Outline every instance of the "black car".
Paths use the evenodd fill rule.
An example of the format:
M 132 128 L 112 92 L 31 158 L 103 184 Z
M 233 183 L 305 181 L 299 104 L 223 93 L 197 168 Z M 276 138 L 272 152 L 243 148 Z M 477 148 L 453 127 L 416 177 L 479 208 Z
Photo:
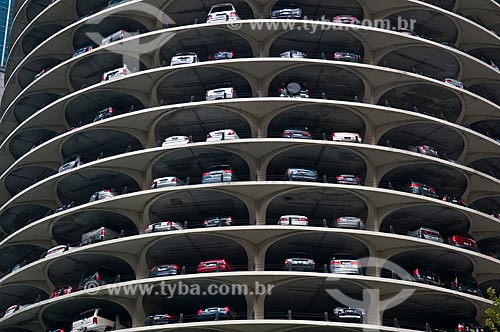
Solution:
M 441 280 L 438 274 L 433 272 L 429 269 L 423 268 L 415 268 L 412 275 L 414 281 L 426 284 L 437 286 L 442 286 Z
M 338 50 L 334 52 L 333 56 L 334 60 L 338 61 L 357 62 L 357 63 L 361 62 L 361 55 L 349 50 Z
M 455 329 L 455 332 L 484 332 L 484 330 L 481 326 L 476 320 L 468 321 L 460 320 Z
M 166 276 L 177 275 L 179 271 L 179 269 L 178 265 L 174 264 L 165 264 L 163 265 L 154 266 L 150 271 L 149 274 L 149 278 Z
M 286 170 L 285 177 L 286 175 L 286 180 L 293 181 L 300 181 L 317 182 L 318 180 L 318 173 L 316 170 L 303 168 L 289 168 Z
M 315 267 L 315 262 L 311 255 L 307 253 L 301 252 L 294 252 L 289 254 L 284 263 L 283 269 L 289 271 L 314 271 Z
M 312 134 L 307 127 L 290 127 L 292 128 L 287 128 L 282 132 L 281 137 L 283 138 L 287 138 L 308 139 L 312 139 Z
M 436 190 L 432 187 L 428 185 L 421 182 L 411 180 L 403 187 L 403 191 L 415 194 L 417 194 L 434 198 L 437 198 Z
M 420 153 L 426 155 L 435 157 L 439 158 L 440 157 L 438 151 L 434 148 L 430 146 L 426 145 L 420 145 L 418 146 L 409 146 L 408 149 L 410 151 Z
M 357 185 L 361 185 L 362 183 L 362 179 L 359 177 L 355 175 L 349 174 L 344 174 L 342 175 L 336 176 L 336 183 L 339 184 Z
M 145 326 L 161 325 L 165 324 L 174 323 L 176 322 L 172 316 L 168 314 L 158 314 L 154 315 L 147 316 L 144 323 Z
M 280 2 L 274 6 L 271 12 L 271 18 L 274 19 L 302 19 L 303 17 L 303 13 L 301 8 L 293 4 L 286 3 Z
M 93 122 L 95 122 L 106 119 L 114 115 L 115 110 L 113 107 L 109 107 L 99 111 L 99 112 L 95 117 L 93 120 Z
M 455 196 L 448 195 L 444 195 L 442 198 L 443 201 L 448 202 L 459 205 L 464 206 L 466 206 L 465 201 L 462 199 Z
M 460 275 L 456 274 L 455 277 L 451 282 L 451 289 L 461 292 L 462 292 L 474 295 L 479 295 L 479 288 L 477 282 L 472 276 Z
M 104 267 L 99 267 L 94 269 L 90 270 L 82 275 L 79 282 L 78 289 L 79 290 L 101 286 L 113 283 L 118 279 L 119 279 L 120 275 L 116 272 Z
M 336 307 L 333 312 L 334 320 L 337 321 L 348 322 L 363 323 L 364 321 L 365 310 L 361 308 L 341 307 Z

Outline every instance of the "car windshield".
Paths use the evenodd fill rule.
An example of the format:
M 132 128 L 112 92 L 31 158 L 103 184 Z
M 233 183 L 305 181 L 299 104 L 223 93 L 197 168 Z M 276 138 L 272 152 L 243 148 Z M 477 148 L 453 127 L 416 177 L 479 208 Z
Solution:
M 297 9 L 298 7 L 296 5 L 283 3 L 278 3 L 280 4 L 275 5 L 273 9 L 274 11 L 276 10 L 293 9 Z
M 93 316 L 95 312 L 95 310 L 89 310 L 91 311 L 87 311 L 83 313 L 82 313 L 75 318 L 74 321 L 79 321 L 84 319 L 89 318 Z
M 232 6 L 230 5 L 219 5 L 221 6 L 216 6 L 212 8 L 211 13 L 222 12 L 228 11 L 232 11 L 234 10 Z
M 227 165 L 216 165 L 218 166 L 213 166 L 209 168 L 209 170 L 210 172 L 215 171 L 228 170 L 232 170 L 231 166 Z

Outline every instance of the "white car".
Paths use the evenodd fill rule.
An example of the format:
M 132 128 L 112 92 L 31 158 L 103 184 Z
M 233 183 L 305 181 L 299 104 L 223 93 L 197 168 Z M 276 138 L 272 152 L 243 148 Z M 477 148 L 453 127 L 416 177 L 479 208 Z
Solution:
M 500 70 L 498 66 L 492 61 L 490 61 L 490 66 L 494 69 L 498 71 Z
M 198 63 L 199 59 L 196 53 L 192 52 L 181 52 L 172 57 L 170 65 L 173 66 L 187 64 Z
M 350 142 L 362 143 L 362 138 L 360 134 L 359 133 L 345 132 L 333 132 L 332 135 L 332 139 L 333 141 Z
M 102 309 L 93 309 L 88 311 L 84 312 L 79 315 L 73 320 L 71 332 L 82 332 L 86 331 L 101 332 L 124 328 L 120 322 L 119 316 L 110 311 Z
M 148 225 L 148 226 L 145 230 L 145 234 L 151 233 L 165 231 L 179 230 L 183 230 L 184 229 L 182 225 L 176 222 L 170 221 L 166 221 L 162 222 L 159 222 Z
M 443 80 L 443 82 L 456 87 L 462 89 L 464 89 L 464 84 L 460 81 L 455 79 L 449 78 L 447 78 Z
M 134 72 L 125 64 L 122 65 L 124 66 L 105 72 L 102 76 L 102 81 L 107 81 L 116 79 L 126 75 L 132 74 Z
M 210 10 L 207 16 L 207 23 L 211 23 L 225 21 L 231 21 L 240 19 L 233 4 L 229 3 L 222 3 L 224 4 L 213 5 Z
M 181 186 L 185 184 L 185 182 L 178 178 L 174 176 L 171 176 L 167 177 L 163 177 L 152 180 L 151 189 L 155 189 L 159 188 L 177 186 Z
M 207 133 L 207 137 L 206 142 L 225 140 L 230 140 L 239 139 L 239 137 L 237 133 L 232 129 L 222 129 L 224 130 L 213 131 L 208 134 Z
M 191 141 L 189 137 L 185 136 L 170 136 L 172 137 L 165 138 L 165 139 L 162 144 L 162 147 L 165 147 L 173 145 L 182 144 L 187 144 L 191 143 Z
M 45 258 L 53 256 L 63 252 L 71 250 L 69 249 L 71 248 L 67 245 L 59 245 L 52 248 L 48 249 L 46 253 Z
M 123 29 L 120 30 L 102 39 L 101 44 L 101 45 L 105 45 L 131 36 L 135 35 L 137 33 L 134 33 L 128 32 Z
M 219 88 L 206 91 L 206 101 L 216 100 L 223 99 L 229 99 L 236 98 L 237 96 L 234 87 L 228 87 L 224 88 Z
M 11 315 L 15 312 L 22 309 L 23 308 L 27 306 L 25 305 L 19 305 L 15 304 L 17 305 L 13 305 L 6 309 L 4 314 L 3 317 L 4 318 Z
M 307 54 L 303 52 L 295 50 L 291 50 L 283 52 L 280 55 L 280 57 L 285 58 L 306 58 L 307 56 Z
M 299 215 L 285 215 L 280 217 L 278 221 L 278 225 L 283 225 L 283 226 L 287 225 L 300 226 L 308 226 L 309 222 L 308 217 Z

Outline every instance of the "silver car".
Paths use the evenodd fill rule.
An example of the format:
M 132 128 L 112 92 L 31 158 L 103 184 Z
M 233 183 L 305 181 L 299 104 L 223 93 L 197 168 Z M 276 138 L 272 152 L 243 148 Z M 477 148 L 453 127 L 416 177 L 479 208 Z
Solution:
M 96 243 L 118 238 L 120 237 L 120 232 L 115 231 L 106 227 L 101 227 L 99 228 L 83 234 L 81 238 L 80 246 Z
M 365 223 L 363 219 L 359 217 L 347 216 L 343 216 L 335 219 L 334 226 L 335 227 L 339 228 L 360 229 L 364 229 L 365 227 Z
M 228 182 L 236 181 L 236 177 L 230 165 L 217 165 L 210 167 L 207 171 L 202 174 L 202 183 L 205 184 L 211 183 Z
M 95 192 L 90 198 L 89 202 L 92 202 L 105 199 L 111 198 L 116 196 L 119 195 L 118 192 L 112 189 L 105 189 L 107 190 L 103 190 Z
M 280 57 L 285 58 L 306 58 L 307 56 L 307 54 L 303 52 L 296 50 L 291 50 L 283 52 L 280 55 Z
M 75 168 L 84 164 L 85 163 L 81 160 L 81 156 L 80 155 L 76 155 L 68 158 L 64 161 L 64 164 L 59 167 L 58 172 L 59 173 Z
M 445 78 L 443 81 L 443 82 L 456 87 L 460 89 L 464 89 L 464 84 L 460 81 L 455 79 L 449 78 Z
M 191 139 L 187 136 L 170 136 L 172 137 L 165 138 L 165 139 L 162 144 L 162 147 L 165 147 L 173 145 L 182 144 L 187 144 L 192 143 Z
M 362 269 L 361 262 L 358 260 L 349 258 L 345 259 L 333 257 L 330 263 L 330 272 L 337 274 L 347 274 L 362 275 Z
M 429 228 L 422 227 L 418 229 L 413 231 L 408 231 L 407 235 L 414 237 L 420 238 L 442 243 L 444 242 L 442 237 L 439 231 Z
M 184 228 L 182 225 L 176 222 L 170 221 L 161 221 L 163 222 L 158 222 L 148 225 L 148 226 L 145 230 L 146 234 L 150 233 L 166 231 L 179 230 L 183 230 Z

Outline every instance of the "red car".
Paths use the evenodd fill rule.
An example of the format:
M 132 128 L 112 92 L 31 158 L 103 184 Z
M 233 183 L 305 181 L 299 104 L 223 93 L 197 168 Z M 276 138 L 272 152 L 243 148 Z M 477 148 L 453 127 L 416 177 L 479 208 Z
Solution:
M 66 295 L 71 293 L 74 291 L 76 291 L 76 288 L 72 286 L 68 285 L 63 285 L 53 290 L 53 291 L 50 296 L 50 298 L 54 298 L 60 296 Z
M 467 236 L 455 235 L 451 235 L 453 236 L 448 237 L 447 242 L 449 244 L 458 247 L 475 251 L 479 251 L 476 241 L 471 238 Z
M 228 272 L 233 270 L 231 264 L 224 259 L 214 259 L 216 260 L 203 261 L 198 264 L 197 269 L 197 273 L 223 272 Z

